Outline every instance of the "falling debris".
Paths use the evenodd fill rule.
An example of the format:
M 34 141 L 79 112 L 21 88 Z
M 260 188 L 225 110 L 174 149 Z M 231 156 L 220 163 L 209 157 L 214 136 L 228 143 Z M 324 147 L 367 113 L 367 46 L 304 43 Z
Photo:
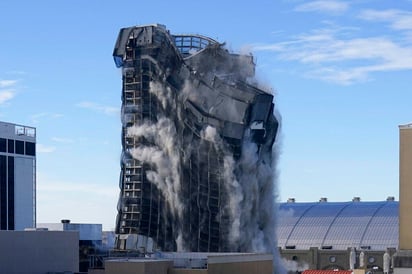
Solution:
M 275 227 L 275 170 L 277 155 L 273 147 L 278 128 L 278 122 L 274 115 L 273 95 L 259 88 L 254 76 L 255 66 L 252 55 L 232 54 L 220 43 L 210 38 L 198 35 L 172 35 L 163 25 L 156 24 L 121 29 L 113 53 L 116 66 L 122 68 L 122 141 L 123 151 L 121 159 L 120 192 L 116 225 L 116 248 L 121 249 L 135 249 L 141 247 L 166 251 L 234 252 L 276 252 Z

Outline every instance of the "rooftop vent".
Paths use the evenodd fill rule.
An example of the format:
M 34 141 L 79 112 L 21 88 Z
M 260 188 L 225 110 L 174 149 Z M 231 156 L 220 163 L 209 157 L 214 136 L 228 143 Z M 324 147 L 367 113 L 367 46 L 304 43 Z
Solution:
M 325 197 L 321 197 L 319 201 L 320 202 L 326 202 L 329 200 Z
M 63 219 L 62 218 L 61 223 L 65 224 L 66 223 L 70 223 L 70 220 L 68 219 Z
M 295 198 L 288 198 L 287 203 L 295 203 Z
M 354 197 L 352 200 L 352 202 L 360 202 L 361 200 L 361 198 L 359 197 Z
M 395 197 L 393 196 L 388 196 L 386 200 L 387 201 L 395 201 Z

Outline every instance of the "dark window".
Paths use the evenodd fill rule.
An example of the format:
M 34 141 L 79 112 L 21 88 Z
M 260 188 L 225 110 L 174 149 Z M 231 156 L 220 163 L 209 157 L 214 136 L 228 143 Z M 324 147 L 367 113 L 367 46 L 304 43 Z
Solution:
M 0 152 L 6 152 L 6 139 L 2 138 L 0 138 Z
M 8 230 L 14 230 L 14 202 L 14 157 L 10 156 L 8 158 Z
M 7 160 L 6 156 L 2 155 L 0 155 L 0 217 L 0 229 L 3 230 L 7 230 L 7 175 L 6 177 L 7 171 Z
M 23 154 L 24 156 L 24 141 L 22 141 L 16 140 L 16 153 L 19 154 Z
M 31 142 L 25 142 L 25 151 L 26 155 L 36 156 L 35 155 L 35 143 Z
M 14 145 L 14 140 L 10 139 L 8 141 L 8 152 L 10 153 L 14 153 L 14 147 L 15 143 Z

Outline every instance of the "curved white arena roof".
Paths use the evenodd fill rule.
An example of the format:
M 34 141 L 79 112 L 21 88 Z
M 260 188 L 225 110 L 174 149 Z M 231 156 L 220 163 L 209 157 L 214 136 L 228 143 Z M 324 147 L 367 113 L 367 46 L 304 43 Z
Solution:
M 371 249 L 372 250 L 384 250 L 398 247 L 398 238 L 399 220 L 398 216 L 399 202 L 393 201 L 371 202 L 364 202 L 357 201 L 353 202 L 325 202 L 303 203 L 283 203 L 279 204 L 277 233 L 278 241 L 278 246 L 282 248 L 303 249 L 308 249 L 311 247 L 317 247 L 321 249 L 330 249 L 345 250 L 350 247 Z

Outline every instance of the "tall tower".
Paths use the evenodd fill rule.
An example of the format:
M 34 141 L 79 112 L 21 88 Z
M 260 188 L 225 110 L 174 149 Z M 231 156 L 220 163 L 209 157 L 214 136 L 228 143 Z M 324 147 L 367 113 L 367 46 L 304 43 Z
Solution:
M 399 125 L 399 250 L 394 254 L 393 263 L 394 274 L 412 273 L 412 216 L 411 212 L 412 206 L 412 201 L 411 197 L 412 193 L 412 124 Z
M 35 194 L 36 184 L 36 152 L 35 148 L 36 140 L 36 132 L 35 128 L 8 123 L 0 122 L 0 230 L 23 230 L 27 228 L 35 227 L 36 221 L 36 198 Z
M 272 148 L 277 133 L 278 123 L 273 113 L 273 95 L 258 88 L 254 79 L 255 66 L 252 55 L 232 54 L 221 44 L 211 38 L 199 35 L 173 35 L 161 24 L 121 28 L 113 54 L 116 65 L 122 68 L 122 144 L 123 148 L 120 181 L 120 193 L 116 226 L 117 239 L 116 246 L 121 249 L 136 248 L 140 242 L 147 242 L 149 237 L 161 250 L 216 251 L 255 251 L 253 245 L 268 251 L 274 241 L 274 173 L 274 160 Z
M 399 145 L 399 212 L 399 248 L 403 250 L 412 250 L 412 216 L 411 212 L 412 206 L 412 201 L 411 197 L 412 193 L 412 124 L 407 124 L 399 126 L 399 134 L 400 138 Z

